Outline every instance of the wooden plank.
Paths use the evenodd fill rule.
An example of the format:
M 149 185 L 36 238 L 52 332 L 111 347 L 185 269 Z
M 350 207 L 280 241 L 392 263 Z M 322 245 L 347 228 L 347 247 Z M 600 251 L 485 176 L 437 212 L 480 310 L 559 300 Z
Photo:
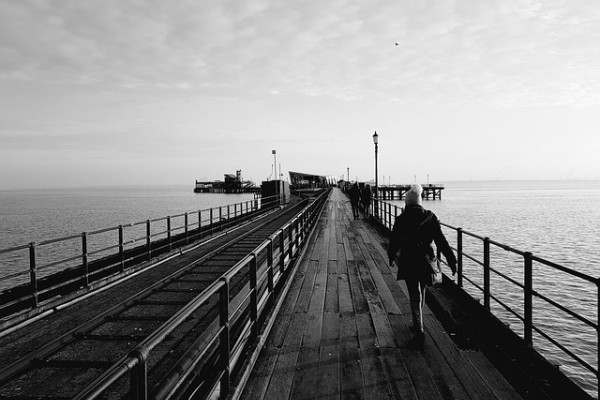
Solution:
M 272 376 L 263 399 L 266 400 L 276 400 L 287 399 L 289 396 L 294 378 L 299 352 L 299 347 L 287 347 L 287 346 L 280 349 Z
M 328 260 L 337 260 L 337 247 L 338 241 L 336 233 L 335 227 L 332 223 L 329 230 L 328 231 L 329 239 L 328 256 Z
M 273 340 L 273 345 L 280 347 L 286 346 L 291 347 L 300 347 L 303 339 L 303 335 L 307 321 L 306 313 L 300 312 L 295 312 L 292 317 L 288 328 L 285 334 L 282 338 L 277 338 L 277 340 Z
M 340 383 L 340 362 L 339 358 L 340 344 L 340 317 L 338 313 L 331 313 L 325 312 L 323 318 L 323 327 L 322 340 L 320 349 L 318 381 L 319 395 L 319 399 L 339 399 L 341 390 Z
M 401 347 L 401 355 L 404 361 L 411 380 L 419 400 L 432 399 L 430 400 L 443 398 L 438 390 L 434 380 L 431 376 L 428 366 L 419 349 L 411 349 L 406 346 L 407 342 L 412 336 L 409 331 L 408 325 L 403 317 L 398 315 L 390 315 L 390 322 L 395 333 L 398 341 Z
M 276 346 L 280 347 L 283 343 L 286 334 L 291 322 L 297 302 L 301 292 L 301 289 L 304 284 L 304 280 L 307 278 L 306 271 L 308 267 L 309 261 L 303 262 L 300 265 L 294 280 L 278 314 L 276 322 L 274 323 L 266 341 L 266 346 Z M 314 275 L 309 275 L 309 279 L 314 279 Z
M 377 346 L 377 337 L 376 333 L 370 313 L 356 313 L 355 315 L 358 334 L 359 344 L 360 349 L 364 349 Z
M 481 377 L 488 387 L 498 399 L 509 400 L 516 400 L 521 398 L 516 392 L 516 391 L 504 377 L 482 353 L 477 351 L 466 351 L 461 352 Z
M 378 344 L 382 347 L 396 347 L 395 338 L 387 317 L 387 313 L 382 304 L 379 295 L 371 278 L 370 272 L 366 267 L 366 263 L 362 260 L 357 260 L 360 280 L 361 281 L 369 312 L 377 337 Z
M 368 306 L 367 301 L 364 294 L 360 280 L 358 276 L 358 271 L 356 265 L 354 261 L 348 261 L 348 275 L 350 286 L 352 299 L 354 310 L 358 313 L 364 313 L 368 312 Z
M 354 310 L 349 280 L 348 274 L 344 273 L 339 275 L 338 287 L 339 305 L 339 313 L 349 312 L 353 312 Z
M 327 287 L 325 297 L 325 301 L 324 310 L 327 312 L 339 312 L 339 296 L 338 283 L 340 279 L 338 274 L 329 273 L 327 276 Z
M 418 400 L 418 398 L 414 388 L 407 368 L 400 349 L 385 348 L 381 350 L 382 355 L 381 355 L 388 381 L 391 394 L 395 399 L 410 400 Z
M 321 339 L 321 332 L 323 320 L 323 313 L 325 298 L 325 293 L 327 285 L 327 280 L 328 274 L 320 272 L 316 274 L 316 278 L 312 290 L 312 295 L 310 301 L 308 310 L 305 317 L 306 319 L 306 323 L 303 340 L 302 339 L 303 346 L 310 347 L 318 347 Z
M 340 366 L 342 399 L 365 399 L 363 387 L 363 377 L 360 356 L 358 335 L 355 314 L 351 312 L 342 312 L 340 318 Z
M 358 348 L 342 346 L 340 350 L 340 364 L 341 386 L 341 398 L 345 400 L 367 399 L 363 389 L 363 377 L 360 358 L 360 352 Z
M 360 357 L 363 373 L 363 381 L 365 396 L 366 399 L 386 399 L 390 397 L 388 390 L 387 379 L 385 368 L 379 356 L 379 349 L 375 347 L 371 347 L 363 348 L 361 345 L 360 353 Z
M 339 243 L 337 243 L 337 258 L 338 262 L 345 262 L 346 260 L 345 247 L 342 239 L 341 238 Z
M 294 312 L 307 312 L 310 302 L 312 296 L 312 292 L 317 274 L 318 261 L 311 260 L 309 264 L 300 293 L 297 300 L 296 305 Z
M 391 291 L 387 283 L 383 277 L 379 269 L 377 268 L 372 260 L 367 260 L 366 263 L 375 287 L 376 292 L 380 299 L 387 313 L 391 313 L 398 314 L 401 312 L 399 307 L 396 301 L 393 296 Z M 392 284 L 396 285 L 396 281 Z
M 470 384 L 478 386 L 475 390 L 467 391 L 464 387 L 456 372 L 456 362 L 462 356 L 458 354 L 451 360 L 447 359 L 444 354 L 455 349 L 454 343 L 448 338 L 445 332 L 441 331 L 439 326 L 431 323 L 431 318 L 424 318 L 426 334 L 426 340 L 422 354 L 429 367 L 430 372 L 443 398 L 448 398 L 452 399 L 459 398 L 474 398 L 484 399 L 493 398 L 491 393 L 484 390 L 480 390 L 480 387 L 486 385 L 481 382 L 472 381 Z
M 366 225 L 362 225 L 360 229 L 358 229 L 359 236 L 365 244 L 366 243 L 371 243 L 371 236 L 369 236 L 364 227 Z
M 248 382 L 243 391 L 241 398 L 246 399 L 262 399 L 266 393 L 269 383 L 271 380 L 279 353 L 279 348 L 268 346 L 264 346 L 252 371 Z
M 319 377 L 319 349 L 310 347 L 300 348 L 298 359 L 290 393 L 290 399 L 308 399 L 317 397 L 319 394 L 319 386 L 317 385 Z M 242 397 L 246 399 L 260 399 L 260 397 Z
M 387 269 L 389 270 L 389 259 L 387 253 L 387 245 L 385 249 L 380 244 L 369 243 L 371 244 L 364 244 L 371 257 L 375 262 L 378 267 L 382 270 Z
M 325 271 L 326 273 L 329 257 L 329 247 L 330 239 L 327 235 L 327 230 L 324 234 L 320 247 L 319 260 L 319 271 Z
M 382 274 L 382 277 L 390 291 L 391 294 L 401 314 L 406 314 L 410 315 L 410 304 L 407 289 L 404 281 L 397 281 L 393 275 L 389 274 Z
M 327 266 L 327 273 L 337 275 L 338 273 L 338 261 L 336 260 L 329 260 Z
M 351 261 L 355 260 L 354 259 L 354 254 L 353 256 L 351 245 L 348 236 L 344 236 L 343 241 L 345 253 L 346 260 Z

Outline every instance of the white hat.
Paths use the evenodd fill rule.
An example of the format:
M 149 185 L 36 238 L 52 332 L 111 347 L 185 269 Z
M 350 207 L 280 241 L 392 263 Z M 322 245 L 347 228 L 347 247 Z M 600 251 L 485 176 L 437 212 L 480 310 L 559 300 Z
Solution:
M 406 192 L 405 197 L 405 203 L 406 205 L 415 204 L 421 205 L 422 203 L 422 192 L 423 190 L 420 184 L 412 184 L 410 189 Z

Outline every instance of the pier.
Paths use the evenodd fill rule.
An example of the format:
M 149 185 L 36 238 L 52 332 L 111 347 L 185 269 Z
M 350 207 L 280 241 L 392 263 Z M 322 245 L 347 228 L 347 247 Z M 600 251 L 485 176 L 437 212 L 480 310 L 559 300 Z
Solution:
M 355 221 L 347 199 L 339 190 L 335 190 L 320 221 L 317 236 L 311 243 L 271 331 L 239 397 L 243 399 L 458 399 L 590 398 L 549 364 L 532 361 L 536 356 L 526 356 L 531 365 L 511 365 L 512 374 L 496 366 L 510 361 L 495 356 L 492 362 L 481 349 L 491 336 L 496 341 L 500 336 L 493 328 L 476 336 L 467 337 L 448 313 L 466 314 L 467 305 L 459 304 L 440 288 L 429 288 L 428 305 L 424 311 L 426 339 L 423 350 L 410 348 L 410 308 L 406 286 L 395 279 L 395 269 L 388 266 L 385 247 L 387 240 L 380 229 L 362 220 Z M 511 343 L 514 351 L 528 354 L 527 346 Z M 513 377 L 510 383 L 505 375 Z
M 86 291 L 84 275 L 67 276 L 80 282 L 70 295 L 60 291 L 44 302 L 24 291 L 18 324 L 9 325 L 7 314 L 0 336 L 0 399 L 108 398 L 155 399 L 221 398 L 226 399 L 539 399 L 588 399 L 592 397 L 531 348 L 532 308 L 527 308 L 525 341 L 489 314 L 490 291 L 488 276 L 482 305 L 467 296 L 447 277 L 443 285 L 428 289 L 424 319 L 427 339 L 422 349 L 411 348 L 409 297 L 404 283 L 395 280 L 395 268 L 388 266 L 386 249 L 390 225 L 399 208 L 378 203 L 379 219 L 353 220 L 349 202 L 341 189 L 313 191 L 285 205 L 277 202 L 272 209 L 255 209 L 254 203 L 231 207 L 197 213 L 196 226 L 185 213 L 178 235 L 172 235 L 171 219 L 167 220 L 168 236 L 161 241 L 164 252 L 149 254 L 154 245 L 121 252 L 115 261 L 118 280 L 104 276 Z M 459 283 L 462 278 L 462 250 L 459 246 Z M 47 293 L 34 279 L 29 287 Z
M 403 200 L 406 192 L 410 189 L 411 185 L 383 185 L 385 186 L 378 186 L 379 198 L 383 200 Z M 423 191 L 422 194 L 423 199 L 428 200 L 442 200 L 442 192 L 444 189 L 444 184 L 422 184 Z

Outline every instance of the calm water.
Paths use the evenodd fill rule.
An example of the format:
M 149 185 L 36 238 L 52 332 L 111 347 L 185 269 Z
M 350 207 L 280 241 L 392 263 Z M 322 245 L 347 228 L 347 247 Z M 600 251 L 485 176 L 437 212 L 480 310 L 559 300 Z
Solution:
M 193 186 L 141 186 L 139 187 L 112 187 L 16 191 L 0 191 L 0 249 L 55 238 L 92 231 L 122 224 L 132 223 L 231 204 L 253 199 L 253 194 L 231 194 L 193 193 Z
M 594 277 L 600 276 L 600 181 L 497 181 L 491 182 L 446 182 L 441 201 L 424 201 L 424 207 L 434 211 L 442 222 L 510 246 Z M 597 287 L 534 262 L 534 290 L 568 307 L 597 324 Z M 556 311 L 541 300 L 534 300 L 534 323 L 594 367 L 598 366 L 597 353 L 597 332 L 560 311 Z M 597 397 L 597 380 L 592 374 L 558 351 L 543 338 L 534 334 L 534 346 Z M 491 266 L 519 282 L 523 283 L 523 262 L 522 257 L 491 246 Z M 523 297 L 519 288 L 492 274 L 491 291 L 501 300 L 523 316 Z M 492 301 L 492 310 L 514 330 L 522 336 L 522 322 Z M 482 241 L 464 237 L 465 250 L 482 261 Z M 464 272 L 474 279 L 482 287 L 481 267 L 470 260 L 465 260 Z M 465 287 L 475 298 L 482 298 L 481 292 L 465 281 Z M 449 241 L 455 246 L 456 232 L 444 229 Z M 403 206 L 403 202 L 391 202 Z
M 443 222 L 508 245 L 592 276 L 599 276 L 600 251 L 600 181 L 558 181 L 510 182 L 499 181 L 495 182 L 447 182 L 441 201 L 426 201 L 424 206 L 434 211 Z M 77 234 L 133 222 L 138 222 L 252 199 L 253 195 L 195 194 L 189 186 L 165 187 L 126 187 L 17 191 L 0 191 L 0 249 L 18 245 Z M 558 301 L 596 323 L 598 319 L 596 307 L 597 291 L 595 286 L 584 284 L 566 275 L 534 264 L 534 289 Z M 534 322 L 593 366 L 597 367 L 596 332 L 560 313 L 540 301 L 534 301 Z M 556 351 L 540 337 L 534 335 L 534 345 L 548 357 L 593 394 L 597 395 L 596 378 Z M 522 258 L 492 248 L 492 265 L 517 281 L 522 283 Z M 501 279 L 492 277 L 492 292 L 522 315 L 522 295 L 515 287 Z M 519 334 L 522 330 L 520 321 L 499 307 L 492 305 L 495 312 Z M 481 259 L 481 243 L 465 238 L 465 248 Z M 465 272 L 479 284 L 480 267 L 465 261 Z M 453 231 L 446 231 L 449 241 L 455 243 Z M 0 260 L 3 275 L 8 265 Z M 467 286 L 467 290 L 477 297 L 482 296 Z

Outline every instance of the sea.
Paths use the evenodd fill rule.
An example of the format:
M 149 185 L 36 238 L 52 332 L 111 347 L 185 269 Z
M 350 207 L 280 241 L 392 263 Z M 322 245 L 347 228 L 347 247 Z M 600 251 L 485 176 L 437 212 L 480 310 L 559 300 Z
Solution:
M 424 207 L 432 210 L 442 222 L 517 249 L 594 277 L 600 277 L 600 180 L 562 181 L 463 181 L 445 182 L 441 200 L 424 201 Z M 222 194 L 194 193 L 191 186 L 132 186 L 0 191 L 0 250 L 13 247 L 115 226 L 252 200 L 253 194 Z M 598 333 L 563 312 L 559 312 L 542 300 L 534 299 L 534 324 L 594 367 L 598 367 Z M 594 323 L 598 322 L 598 288 L 594 285 L 585 284 L 565 273 L 534 263 L 534 289 L 582 315 Z M 598 383 L 595 376 L 538 334 L 534 334 L 534 346 L 593 396 L 598 396 Z M 492 246 L 492 267 L 518 282 L 522 282 L 523 258 Z M 492 294 L 522 315 L 522 289 L 492 273 Z M 492 311 L 522 337 L 522 321 L 492 301 Z M 481 240 L 465 236 L 465 249 L 477 259 L 482 259 Z M 481 266 L 465 258 L 465 274 L 481 285 Z M 476 298 L 482 298 L 481 291 L 466 281 L 464 288 Z M 451 245 L 456 245 L 456 232 L 445 227 L 444 231 Z M 403 202 L 395 200 L 389 202 L 403 207 Z

